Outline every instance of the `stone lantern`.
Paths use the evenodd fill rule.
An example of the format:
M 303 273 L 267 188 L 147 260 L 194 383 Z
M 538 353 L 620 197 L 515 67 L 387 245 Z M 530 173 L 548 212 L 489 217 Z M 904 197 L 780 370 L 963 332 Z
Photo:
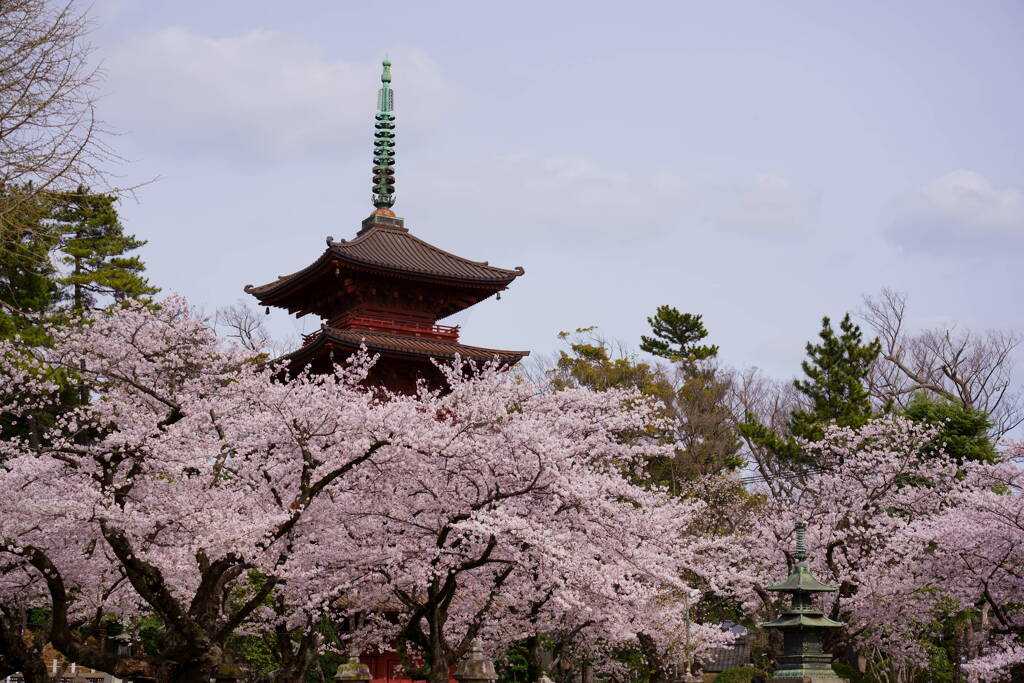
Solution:
M 467 654 L 459 661 L 453 677 L 460 683 L 492 683 L 498 679 L 494 664 L 492 660 L 484 656 L 480 639 L 474 639 Z
M 368 666 L 360 662 L 358 651 L 354 650 L 350 652 L 348 661 L 339 666 L 334 677 L 338 681 L 347 681 L 353 683 L 370 683 L 372 676 Z
M 822 640 L 825 631 L 846 625 L 826 617 L 822 611 L 813 605 L 814 593 L 839 591 L 837 587 L 822 583 L 813 576 L 806 564 L 807 555 L 805 539 L 806 522 L 801 521 L 796 524 L 796 551 L 794 556 L 797 562 L 788 578 L 782 583 L 766 586 L 765 590 L 792 594 L 791 606 L 779 618 L 760 624 L 764 628 L 774 628 L 782 631 L 784 642 L 783 654 L 779 658 L 778 667 L 770 680 L 771 683 L 833 683 L 842 680 L 832 669 L 832 655 L 824 650 Z

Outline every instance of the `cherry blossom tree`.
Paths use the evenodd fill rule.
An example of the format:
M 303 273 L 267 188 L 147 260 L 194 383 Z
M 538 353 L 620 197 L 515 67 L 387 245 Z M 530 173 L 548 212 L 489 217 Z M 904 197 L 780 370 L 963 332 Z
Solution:
M 299 539 L 297 527 L 309 510 L 346 487 L 348 474 L 379 455 L 411 407 L 401 403 L 382 404 L 356 386 L 366 367 L 365 359 L 329 378 L 301 376 L 288 383 L 274 381 L 274 370 L 255 364 L 251 353 L 221 346 L 202 320 L 191 315 L 183 299 L 169 299 L 154 312 L 141 305 L 94 316 L 84 327 L 55 331 L 56 346 L 28 355 L 4 348 L 5 412 L 23 415 L 46 405 L 57 387 L 50 379 L 58 372 L 73 375 L 92 389 L 94 401 L 59 416 L 34 443 L 15 439 L 2 444 L 3 482 L 10 506 L 0 525 L 0 550 L 8 564 L 2 588 L 10 598 L 44 595 L 53 614 L 49 638 L 70 659 L 116 675 L 180 681 L 205 680 L 222 661 L 225 639 L 247 621 L 286 578 L 281 571 Z M 134 658 L 111 654 L 83 639 L 75 626 L 92 617 L 110 614 L 126 621 L 143 610 L 160 617 L 164 631 L 158 655 Z
M 865 655 L 878 680 L 905 681 L 928 664 L 928 647 L 937 635 L 936 624 L 953 614 L 973 615 L 970 642 L 956 654 L 969 663 L 963 669 L 979 680 L 999 680 L 1020 658 L 1022 571 L 1024 564 L 1024 500 L 1021 495 L 1022 470 L 1011 462 L 1011 450 L 1001 463 L 959 463 L 933 448 L 938 430 L 899 418 L 874 421 L 859 429 L 832 428 L 822 442 L 807 445 L 822 468 L 795 478 L 758 513 L 753 535 L 762 539 L 753 561 L 765 569 L 764 580 L 779 573 L 780 567 L 793 561 L 785 551 L 792 546 L 789 538 L 797 519 L 808 519 L 814 573 L 841 588 L 827 606 L 832 617 L 847 622 L 844 636 L 851 651 Z M 772 608 L 771 600 L 761 591 L 762 603 Z
M 613 644 L 631 641 L 648 631 L 668 650 L 681 647 L 663 636 L 667 630 L 651 610 L 656 603 L 682 633 L 682 610 L 672 606 L 695 598 L 683 575 L 707 572 L 708 561 L 728 540 L 692 536 L 690 526 L 701 506 L 632 484 L 623 472 L 641 467 L 643 460 L 673 448 L 621 439 L 622 433 L 639 433 L 656 423 L 656 406 L 632 391 L 546 391 L 544 386 L 491 369 L 476 374 L 455 366 L 445 369 L 448 390 L 442 393 L 422 392 L 411 400 L 432 418 L 404 431 L 385 472 L 367 468 L 349 501 L 317 525 L 311 516 L 305 522 L 316 542 L 299 562 L 316 576 L 351 575 L 354 564 L 371 576 L 360 603 L 392 605 L 398 621 L 381 641 L 394 637 L 408 673 L 434 682 L 447 681 L 450 669 L 479 636 L 496 649 L 538 633 L 557 634 L 566 653 L 585 651 L 597 659 Z M 719 629 L 693 626 L 690 649 L 697 653 L 722 640 Z M 326 592 L 313 602 L 329 602 L 340 585 L 351 595 L 352 586 L 340 580 L 319 582 Z
M 383 646 L 395 641 L 411 667 L 438 682 L 478 635 L 496 649 L 537 633 L 560 633 L 567 653 L 588 652 L 597 658 L 612 645 L 647 636 L 660 653 L 696 655 L 724 639 L 714 626 L 693 625 L 682 643 L 684 609 L 698 594 L 685 577 L 730 575 L 719 563 L 729 539 L 693 532 L 703 506 L 632 485 L 626 473 L 666 447 L 620 436 L 653 428 L 655 408 L 635 392 L 554 391 L 496 369 L 446 368 L 449 391 L 405 396 L 366 391 L 359 384 L 373 360 L 359 354 L 330 376 L 299 375 L 286 381 L 254 351 L 221 342 L 183 299 L 171 297 L 154 309 L 140 304 L 93 314 L 80 326 L 52 331 L 52 348 L 0 347 L 0 370 L 6 378 L 0 404 L 6 417 L 58 416 L 50 423 L 36 423 L 33 437 L 0 443 L 0 481 L 8 495 L 7 513 L 0 521 L 0 605 L 14 609 L 45 605 L 51 613 L 47 637 L 69 660 L 137 680 L 205 681 L 223 664 L 230 635 L 263 629 L 275 635 L 283 680 L 300 679 L 319 649 L 320 620 L 351 618 L 350 644 Z M 143 615 L 156 616 L 163 629 L 154 654 L 123 656 L 97 646 L 87 627 L 112 617 L 126 624 Z M 91 400 L 65 412 L 53 409 L 60 375 L 80 383 Z M 361 618 L 391 612 L 398 619 Z

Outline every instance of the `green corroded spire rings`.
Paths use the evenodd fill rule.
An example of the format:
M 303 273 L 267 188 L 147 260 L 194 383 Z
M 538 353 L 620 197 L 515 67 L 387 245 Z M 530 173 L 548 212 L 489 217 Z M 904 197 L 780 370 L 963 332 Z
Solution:
M 806 547 L 806 535 L 807 523 L 801 520 L 796 523 L 796 551 L 794 556 L 800 564 L 809 557 Z
M 395 117 L 393 113 L 393 92 L 390 86 L 391 78 L 391 61 L 384 59 L 381 79 L 382 85 L 378 94 L 378 110 L 375 117 L 373 183 L 373 205 L 379 209 L 389 209 L 394 205 L 395 197 L 394 163 L 395 151 Z

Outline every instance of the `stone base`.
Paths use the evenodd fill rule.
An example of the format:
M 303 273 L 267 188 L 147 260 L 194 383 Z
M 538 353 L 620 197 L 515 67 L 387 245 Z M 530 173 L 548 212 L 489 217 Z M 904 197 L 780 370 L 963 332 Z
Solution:
M 844 679 L 837 676 L 831 677 L 826 677 L 815 676 L 811 677 L 785 678 L 771 677 L 773 678 L 768 679 L 768 683 L 848 683 L 847 679 Z

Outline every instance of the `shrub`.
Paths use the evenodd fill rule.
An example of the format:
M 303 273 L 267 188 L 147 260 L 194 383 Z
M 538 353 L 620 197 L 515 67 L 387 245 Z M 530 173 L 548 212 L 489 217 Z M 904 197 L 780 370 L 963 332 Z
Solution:
M 738 667 L 726 670 L 720 673 L 713 679 L 713 683 L 749 683 L 753 677 L 759 675 L 768 678 L 768 675 L 762 670 L 752 667 Z

